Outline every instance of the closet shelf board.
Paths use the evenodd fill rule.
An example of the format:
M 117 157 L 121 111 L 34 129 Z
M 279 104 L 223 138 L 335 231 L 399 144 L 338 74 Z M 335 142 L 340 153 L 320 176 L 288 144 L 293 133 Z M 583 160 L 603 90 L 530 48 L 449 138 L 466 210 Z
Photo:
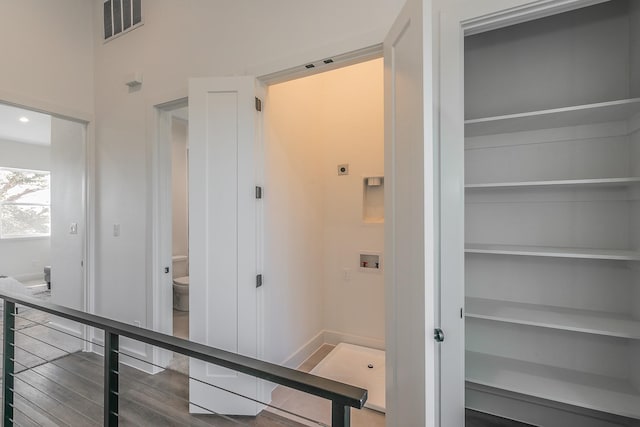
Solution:
M 640 177 L 621 177 L 619 178 L 606 178 L 586 179 L 564 180 L 532 181 L 510 182 L 480 183 L 466 184 L 465 189 L 490 189 L 513 188 L 523 188 L 556 187 L 622 187 L 640 183 Z
M 549 400 L 632 418 L 640 418 L 640 393 L 629 381 L 595 374 L 555 367 L 475 352 L 466 351 L 466 378 L 468 382 L 484 385 Z
M 640 98 L 634 98 L 590 104 L 573 106 L 544 110 L 465 120 L 465 136 L 469 137 L 496 134 L 545 129 L 583 125 L 587 124 L 628 120 L 640 111 Z
M 550 247 L 489 244 L 465 244 L 465 253 L 502 255 L 525 256 L 551 257 L 562 258 L 595 259 L 607 260 L 636 261 L 640 260 L 640 252 L 629 250 L 582 248 Z
M 640 339 L 640 321 L 634 319 L 629 316 L 619 315 L 596 311 L 566 308 L 532 304 L 510 302 L 479 298 L 467 297 L 465 310 L 467 318 L 475 318 L 562 330 L 624 338 L 633 339 Z

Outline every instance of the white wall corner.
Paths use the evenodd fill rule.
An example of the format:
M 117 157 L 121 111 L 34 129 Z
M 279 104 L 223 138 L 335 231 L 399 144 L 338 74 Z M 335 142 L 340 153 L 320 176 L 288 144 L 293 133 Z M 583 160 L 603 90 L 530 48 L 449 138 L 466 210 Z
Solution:
M 313 337 L 301 346 L 292 354 L 282 362 L 281 361 L 280 365 L 293 369 L 297 368 L 307 359 L 319 349 L 325 342 L 325 330 L 319 332 Z

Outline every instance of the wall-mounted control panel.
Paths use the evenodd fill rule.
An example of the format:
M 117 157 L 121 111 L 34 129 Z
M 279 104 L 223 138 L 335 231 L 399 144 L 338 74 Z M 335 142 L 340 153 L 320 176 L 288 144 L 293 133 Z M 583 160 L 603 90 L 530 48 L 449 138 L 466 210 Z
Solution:
M 341 164 L 337 166 L 337 173 L 339 176 L 344 175 L 349 175 L 349 164 Z

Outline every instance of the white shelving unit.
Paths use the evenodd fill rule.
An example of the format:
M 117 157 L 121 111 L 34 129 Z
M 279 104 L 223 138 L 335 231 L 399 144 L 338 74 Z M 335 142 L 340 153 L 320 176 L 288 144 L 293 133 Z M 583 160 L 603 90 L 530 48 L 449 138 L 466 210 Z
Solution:
M 514 392 L 514 407 L 522 404 L 522 395 L 532 397 L 531 406 L 543 399 L 555 402 L 549 406 L 572 405 L 566 412 L 597 411 L 637 419 L 640 426 L 640 85 L 630 84 L 640 77 L 640 69 L 629 72 L 629 86 L 619 86 L 609 67 L 640 63 L 633 55 L 640 55 L 640 38 L 623 27 L 640 21 L 640 6 L 624 0 L 597 6 L 587 12 L 536 27 L 535 21 L 498 30 L 485 37 L 481 34 L 467 38 L 465 44 L 465 192 L 466 382 L 503 390 L 499 396 Z M 469 405 L 495 414 L 505 401 L 491 405 L 491 392 Z M 545 78 L 530 71 L 542 64 L 563 76 L 547 74 Z M 610 13 L 622 20 L 616 25 L 599 17 Z M 617 34 L 607 40 L 595 37 L 606 29 Z M 543 33 L 548 27 L 556 28 L 553 38 Z M 581 26 L 579 16 L 589 16 L 587 25 Z M 483 388 L 475 387 L 473 397 Z

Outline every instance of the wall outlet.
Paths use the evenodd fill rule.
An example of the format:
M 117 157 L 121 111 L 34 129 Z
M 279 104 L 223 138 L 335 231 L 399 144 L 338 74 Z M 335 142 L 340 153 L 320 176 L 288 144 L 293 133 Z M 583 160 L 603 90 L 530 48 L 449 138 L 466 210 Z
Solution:
M 115 237 L 119 237 L 120 235 L 120 224 L 114 224 L 113 227 L 113 236 Z
M 352 270 L 349 268 L 344 268 L 343 271 L 343 281 L 347 282 L 351 280 L 352 274 Z

